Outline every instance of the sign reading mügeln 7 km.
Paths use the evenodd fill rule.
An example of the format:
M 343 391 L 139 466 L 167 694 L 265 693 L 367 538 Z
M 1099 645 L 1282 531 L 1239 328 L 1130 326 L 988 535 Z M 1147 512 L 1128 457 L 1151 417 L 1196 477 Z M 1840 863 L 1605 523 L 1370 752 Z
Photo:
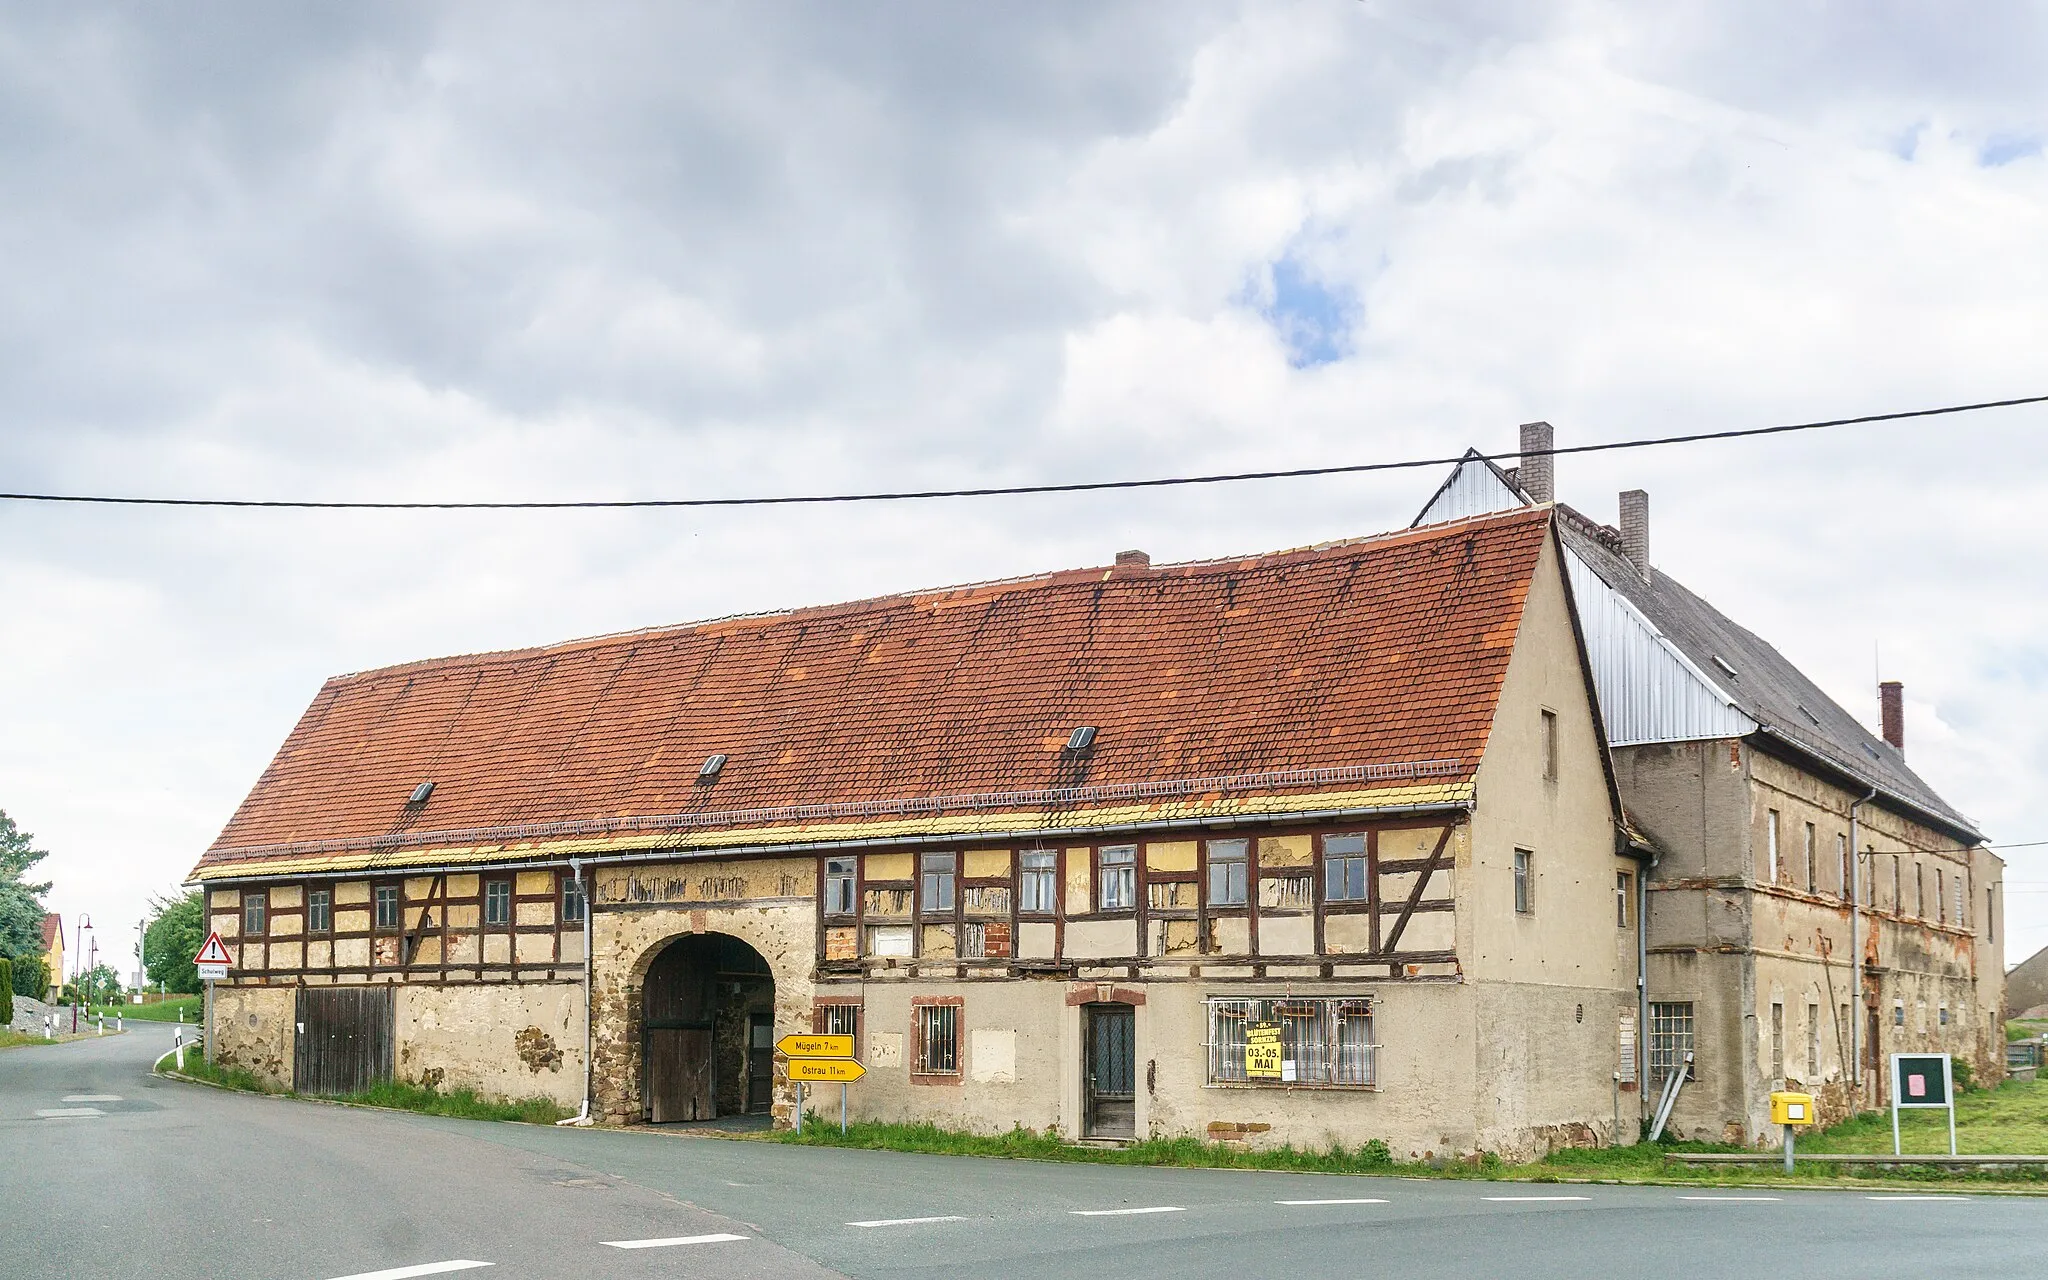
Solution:
M 789 1058 L 842 1058 L 851 1059 L 854 1055 L 854 1036 L 847 1034 L 792 1034 L 781 1037 L 775 1048 Z

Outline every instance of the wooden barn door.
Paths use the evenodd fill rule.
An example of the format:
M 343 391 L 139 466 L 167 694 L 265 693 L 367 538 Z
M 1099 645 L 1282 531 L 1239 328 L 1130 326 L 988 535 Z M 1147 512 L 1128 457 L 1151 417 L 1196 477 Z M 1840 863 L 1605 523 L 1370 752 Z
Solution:
M 650 1120 L 655 1123 L 702 1120 L 716 1117 L 711 1029 L 707 1027 L 649 1027 L 647 1034 L 647 1101 Z
M 294 1088 L 301 1093 L 332 1096 L 358 1093 L 393 1079 L 394 1009 L 393 989 L 388 985 L 370 986 L 300 987 L 297 992 Z

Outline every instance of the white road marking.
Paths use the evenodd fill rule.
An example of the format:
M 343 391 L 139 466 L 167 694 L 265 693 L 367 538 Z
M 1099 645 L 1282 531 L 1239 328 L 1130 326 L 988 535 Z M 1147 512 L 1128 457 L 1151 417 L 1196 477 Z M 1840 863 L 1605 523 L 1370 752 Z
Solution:
M 106 1113 L 94 1107 L 67 1107 L 61 1108 L 38 1109 L 35 1114 L 40 1118 L 77 1118 L 102 1116 Z
M 1368 1198 L 1350 1198 L 1342 1199 L 1281 1200 L 1273 1202 L 1278 1205 L 1297 1206 L 1376 1204 L 1385 1204 L 1390 1202 L 1384 1199 Z
M 65 1103 L 104 1103 L 119 1102 L 124 1100 L 121 1096 L 102 1094 L 82 1094 L 67 1096 L 61 1100 Z
M 602 1242 L 605 1246 L 621 1249 L 641 1249 L 726 1242 L 745 1241 L 750 1237 L 726 1233 L 716 1233 L 693 1236 L 627 1241 L 610 1241 Z
M 336 1278 L 336 1280 L 408 1280 L 412 1278 L 491 1266 L 490 1262 L 471 1260 L 449 1260 L 439 1262 L 382 1270 Z
M 1561 1195 L 1557 1196 L 1488 1196 L 1483 1198 L 1488 1201 L 1513 1203 L 1522 1202 L 1560 1202 L 1587 1201 L 1589 1197 L 1573 1195 Z
M 1677 1198 L 1683 1201 L 1710 1202 L 1781 1202 L 1783 1197 L 1769 1196 L 1724 1196 L 1702 1195 L 1682 1195 Z
M 1176 1206 L 1154 1206 L 1133 1208 L 1068 1211 L 1075 1216 L 1120 1216 L 1183 1212 L 1185 1208 Z
M 1966 1196 L 1942 1194 L 1897 1194 L 1893 1195 L 1866 1195 L 1864 1199 L 1874 1201 L 1963 1201 L 1970 1198 Z
M 895 1219 L 871 1220 L 850 1222 L 845 1225 L 860 1228 L 869 1228 L 947 1222 L 966 1221 L 964 1217 L 957 1215 L 943 1215 Z

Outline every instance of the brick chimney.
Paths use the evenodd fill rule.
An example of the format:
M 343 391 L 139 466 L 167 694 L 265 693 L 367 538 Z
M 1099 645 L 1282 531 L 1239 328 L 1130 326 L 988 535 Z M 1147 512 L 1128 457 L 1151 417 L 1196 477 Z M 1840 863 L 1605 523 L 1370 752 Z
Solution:
M 1111 577 L 1121 577 L 1141 574 L 1150 569 L 1150 555 L 1142 550 L 1125 550 L 1116 553 Z
M 1903 687 L 1900 681 L 1882 681 L 1879 686 L 1882 734 L 1885 741 L 1903 753 L 1904 745 L 1903 706 Z
M 1520 455 L 1517 476 L 1523 491 L 1537 504 L 1554 501 L 1553 460 L 1549 452 L 1554 446 L 1554 431 L 1550 423 L 1538 421 L 1520 425 Z
M 1639 489 L 1633 489 L 1619 493 L 1619 527 L 1623 552 L 1646 583 L 1651 580 L 1651 565 L 1649 547 L 1649 507 L 1647 491 Z

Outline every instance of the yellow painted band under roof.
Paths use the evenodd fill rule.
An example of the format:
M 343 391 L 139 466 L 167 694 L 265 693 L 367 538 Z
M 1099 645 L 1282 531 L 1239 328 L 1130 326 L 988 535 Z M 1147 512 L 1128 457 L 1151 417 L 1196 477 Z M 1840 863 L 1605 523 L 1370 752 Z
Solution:
M 1165 821 L 1257 817 L 1284 813 L 1309 815 L 1324 811 L 1452 807 L 1471 804 L 1477 791 L 1470 781 L 1323 793 L 1233 797 L 1072 810 L 1048 816 L 1043 810 L 932 816 L 869 822 L 801 824 L 678 834 L 646 832 L 618 836 L 379 851 L 363 851 L 214 863 L 196 870 L 192 882 L 233 880 L 245 877 L 406 869 L 412 867 L 599 856 L 646 850 L 666 850 L 680 855 L 740 846 L 796 846 L 833 842 L 940 836 L 984 837 L 1027 832 L 1138 826 Z

